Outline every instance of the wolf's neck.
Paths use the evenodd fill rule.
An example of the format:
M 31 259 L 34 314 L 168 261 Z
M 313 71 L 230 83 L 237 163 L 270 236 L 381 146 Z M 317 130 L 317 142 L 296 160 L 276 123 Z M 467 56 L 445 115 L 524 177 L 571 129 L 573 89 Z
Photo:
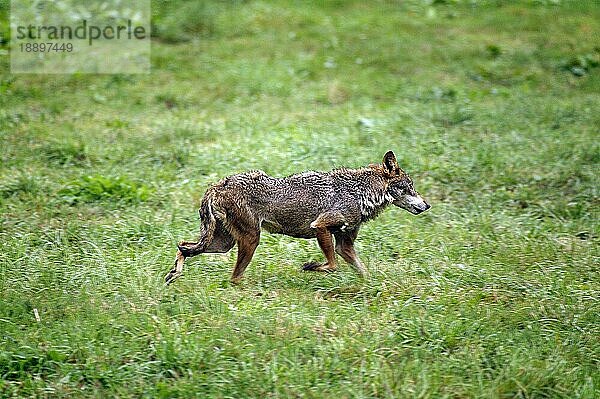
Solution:
M 388 205 L 394 200 L 386 191 L 384 187 L 377 189 L 372 188 L 363 190 L 360 197 L 360 210 L 363 221 L 371 219 L 375 217 Z

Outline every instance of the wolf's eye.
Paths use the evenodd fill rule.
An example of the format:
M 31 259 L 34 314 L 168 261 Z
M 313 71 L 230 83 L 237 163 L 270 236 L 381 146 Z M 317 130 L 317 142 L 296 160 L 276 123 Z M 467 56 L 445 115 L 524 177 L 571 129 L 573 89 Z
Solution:
M 392 185 L 392 189 L 396 192 L 400 194 L 404 193 L 406 191 L 407 187 L 407 186 L 404 182 L 400 181 Z

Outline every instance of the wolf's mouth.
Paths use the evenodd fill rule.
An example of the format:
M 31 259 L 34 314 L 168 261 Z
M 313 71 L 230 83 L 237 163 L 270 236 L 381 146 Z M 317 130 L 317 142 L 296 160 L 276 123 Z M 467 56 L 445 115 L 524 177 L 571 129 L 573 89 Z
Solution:
M 431 208 L 432 207 L 428 204 L 426 203 L 422 203 L 425 205 L 421 206 L 418 206 L 414 205 L 407 209 L 410 213 L 417 215 Z
M 397 206 L 406 210 L 412 214 L 417 215 L 431 208 L 431 206 L 425 202 L 424 201 L 420 203 L 414 204 L 407 204 L 403 202 L 395 201 L 392 203 Z

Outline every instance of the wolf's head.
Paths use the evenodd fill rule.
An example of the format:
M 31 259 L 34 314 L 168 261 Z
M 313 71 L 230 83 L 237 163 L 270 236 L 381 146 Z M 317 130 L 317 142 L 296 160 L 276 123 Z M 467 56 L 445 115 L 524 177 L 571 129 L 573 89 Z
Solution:
M 388 151 L 383 158 L 383 168 L 385 177 L 388 179 L 388 186 L 387 193 L 389 197 L 393 198 L 393 204 L 408 211 L 413 214 L 418 214 L 429 209 L 431 207 L 419 194 L 414 188 L 412 180 L 399 166 L 393 151 Z

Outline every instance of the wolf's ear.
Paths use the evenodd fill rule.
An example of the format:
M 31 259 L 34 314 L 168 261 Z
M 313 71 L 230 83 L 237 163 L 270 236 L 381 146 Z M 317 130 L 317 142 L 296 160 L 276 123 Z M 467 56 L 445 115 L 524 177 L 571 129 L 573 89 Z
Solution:
M 395 156 L 393 152 L 392 151 L 388 151 L 384 156 L 383 161 L 383 166 L 386 173 L 393 176 L 399 173 L 400 169 Z

